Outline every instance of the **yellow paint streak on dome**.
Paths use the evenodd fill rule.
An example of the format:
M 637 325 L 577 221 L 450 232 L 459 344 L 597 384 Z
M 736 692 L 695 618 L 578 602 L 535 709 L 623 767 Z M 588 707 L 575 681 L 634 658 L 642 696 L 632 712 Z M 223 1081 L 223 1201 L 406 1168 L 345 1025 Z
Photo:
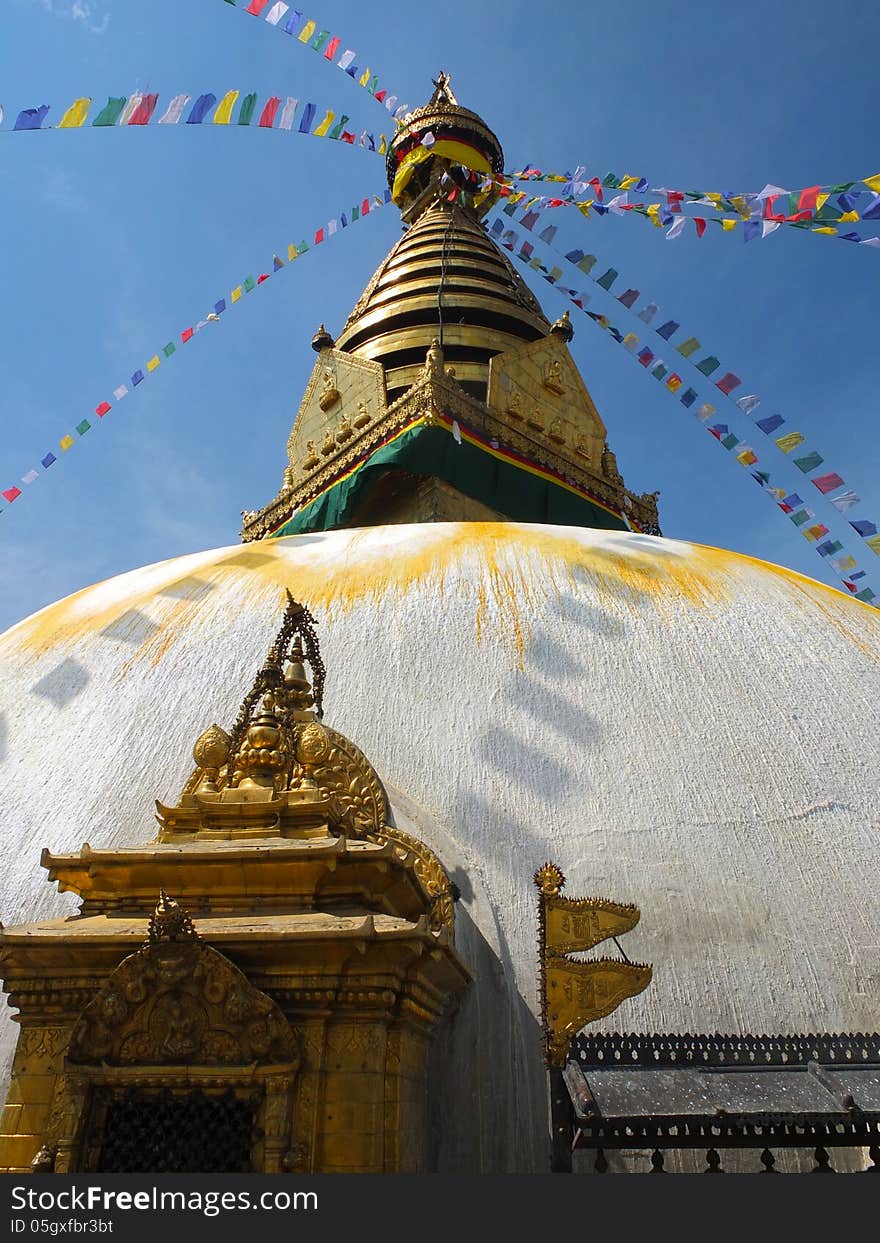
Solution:
M 257 613 L 280 605 L 286 587 L 320 618 L 347 613 L 358 604 L 400 599 L 414 589 L 427 587 L 440 608 L 450 590 L 474 602 L 476 639 L 509 644 L 520 665 L 531 638 L 530 623 L 550 596 L 572 588 L 592 590 L 604 611 L 640 613 L 649 605 L 672 624 L 682 611 L 730 601 L 742 590 L 745 569 L 786 581 L 820 608 L 845 638 L 876 659 L 876 654 L 841 615 L 841 593 L 779 567 L 710 547 L 649 541 L 647 537 L 585 530 L 581 536 L 568 529 L 504 523 L 462 523 L 367 529 L 279 539 L 149 566 L 149 582 L 139 586 L 140 572 L 134 572 L 130 588 L 113 589 L 114 581 L 76 593 L 19 624 L 6 638 L 22 656 L 106 641 L 105 631 L 126 616 L 144 619 L 144 637 L 132 645 L 121 668 L 123 675 L 144 661 L 156 665 L 179 636 L 223 613 L 239 614 L 243 606 Z M 202 584 L 205 590 L 177 599 L 174 588 L 187 581 Z

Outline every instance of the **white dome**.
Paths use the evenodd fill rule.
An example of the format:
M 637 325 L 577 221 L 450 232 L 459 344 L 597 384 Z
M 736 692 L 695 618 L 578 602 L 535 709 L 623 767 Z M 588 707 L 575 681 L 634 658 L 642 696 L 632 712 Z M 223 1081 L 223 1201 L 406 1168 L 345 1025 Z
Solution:
M 570 896 L 597 893 L 642 907 L 642 921 L 624 942 L 629 957 L 655 964 L 648 991 L 626 1002 L 604 1026 L 631 1031 L 810 1032 L 876 1030 L 879 944 L 880 614 L 800 575 L 736 555 L 676 541 L 578 528 L 467 523 L 383 527 L 308 535 L 185 556 L 119 576 L 46 608 L 0 637 L 4 868 L 0 912 L 5 925 L 46 917 L 74 904 L 45 883 L 39 852 L 141 843 L 154 836 L 153 800 L 174 801 L 192 767 L 191 746 L 206 724 L 230 724 L 280 623 L 285 587 L 316 615 L 326 668 L 325 720 L 360 746 L 388 786 L 395 818 L 434 847 L 461 887 L 459 948 L 479 977 L 440 1054 L 458 1065 L 443 1117 L 444 1144 L 475 1168 L 546 1168 L 546 1102 L 536 1025 L 535 867 L 550 857 L 566 871 Z M 6 1024 L 7 1055 L 17 1032 Z

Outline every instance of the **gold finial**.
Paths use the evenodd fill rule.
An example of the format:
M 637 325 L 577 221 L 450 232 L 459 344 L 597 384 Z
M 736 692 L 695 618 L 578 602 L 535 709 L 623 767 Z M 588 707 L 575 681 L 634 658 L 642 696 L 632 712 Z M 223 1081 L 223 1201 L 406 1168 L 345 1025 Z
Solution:
M 154 944 L 164 941 L 174 941 L 190 939 L 197 939 L 198 935 L 187 911 L 174 899 L 169 896 L 164 888 L 160 888 L 159 896 L 154 912 L 149 921 L 148 944 Z
M 534 881 L 543 897 L 555 897 L 560 893 L 565 884 L 565 878 L 560 868 L 551 862 L 547 862 L 534 873 Z
M 574 334 L 574 329 L 571 323 L 569 311 L 566 309 L 560 317 L 551 325 L 550 332 L 561 337 L 567 344 L 572 341 Z
M 441 104 L 439 105 L 458 106 L 458 101 L 452 90 L 450 76 L 445 72 L 441 70 L 436 80 L 432 79 L 432 83 L 435 89 L 430 101 L 432 105 Z
M 316 353 L 320 353 L 325 349 L 334 347 L 334 339 L 327 331 L 323 323 L 321 323 L 314 335 L 311 344 L 313 349 Z

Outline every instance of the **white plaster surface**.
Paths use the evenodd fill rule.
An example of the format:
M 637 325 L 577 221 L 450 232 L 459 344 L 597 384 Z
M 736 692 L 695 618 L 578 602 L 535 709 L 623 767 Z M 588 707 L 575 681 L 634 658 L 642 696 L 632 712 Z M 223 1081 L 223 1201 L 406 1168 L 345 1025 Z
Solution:
M 545 1098 L 536 1019 L 535 868 L 550 857 L 565 870 L 571 896 L 595 893 L 640 905 L 643 921 L 624 941 L 630 958 L 654 963 L 654 983 L 604 1023 L 609 1030 L 760 1032 L 873 1031 L 880 1027 L 880 814 L 880 613 L 810 580 L 733 554 L 634 534 L 512 524 L 437 524 L 342 531 L 199 553 L 131 572 L 51 606 L 0 636 L 0 840 L 3 844 L 0 915 L 6 927 L 74 908 L 43 880 L 39 852 L 143 843 L 154 835 L 153 800 L 174 801 L 192 767 L 191 746 L 206 724 L 230 725 L 279 624 L 285 586 L 316 615 L 328 675 L 324 719 L 361 746 L 389 787 L 396 820 L 435 847 L 461 887 L 459 948 L 478 975 L 475 986 L 437 1052 L 442 1165 L 470 1169 L 546 1169 Z M 2 1035 L 8 1060 L 17 1029 L 4 1017 Z

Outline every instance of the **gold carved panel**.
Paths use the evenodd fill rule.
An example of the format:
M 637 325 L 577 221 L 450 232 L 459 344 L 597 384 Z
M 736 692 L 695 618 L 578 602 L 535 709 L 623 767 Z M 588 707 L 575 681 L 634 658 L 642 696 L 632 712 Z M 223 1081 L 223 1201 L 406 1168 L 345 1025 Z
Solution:
M 290 484 L 295 488 L 317 470 L 345 451 L 384 414 L 386 407 L 385 375 L 381 365 L 335 349 L 323 349 L 318 357 L 298 411 L 287 445 Z

